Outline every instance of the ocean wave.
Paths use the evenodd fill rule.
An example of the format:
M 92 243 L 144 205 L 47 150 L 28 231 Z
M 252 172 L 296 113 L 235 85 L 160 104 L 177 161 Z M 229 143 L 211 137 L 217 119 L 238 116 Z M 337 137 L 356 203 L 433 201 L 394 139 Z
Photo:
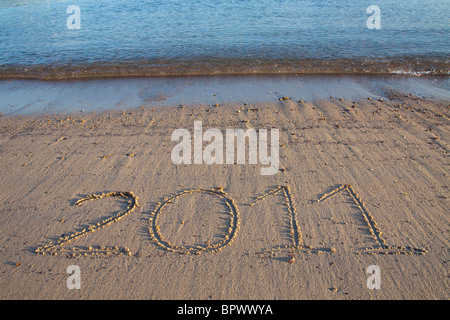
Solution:
M 399 58 L 395 59 L 352 59 L 318 60 L 311 59 L 305 60 L 241 60 L 237 59 L 231 60 L 207 60 L 185 61 L 172 61 L 162 63 L 159 61 L 111 62 L 102 62 L 86 64 L 62 65 L 55 64 L 49 65 L 36 65 L 28 66 L 6 65 L 0 66 L 0 79 L 30 79 L 55 80 L 93 78 L 128 77 L 194 76 L 272 74 L 363 74 L 367 75 L 386 74 L 419 76 L 428 75 L 450 75 L 450 63 L 448 59 Z

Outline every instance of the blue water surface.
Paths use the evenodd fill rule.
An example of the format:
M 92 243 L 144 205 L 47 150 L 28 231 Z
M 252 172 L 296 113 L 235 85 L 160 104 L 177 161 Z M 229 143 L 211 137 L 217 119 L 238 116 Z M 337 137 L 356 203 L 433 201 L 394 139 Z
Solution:
M 154 65 L 163 65 L 169 63 L 196 63 L 209 64 L 242 61 L 262 62 L 271 61 L 370 59 L 395 59 L 400 62 L 409 59 L 419 63 L 448 62 L 450 51 L 450 1 L 446 0 L 369 0 L 191 0 L 25 0 L 0 0 L 0 67 L 30 67 L 38 65 L 65 66 L 102 63 L 112 64 L 145 62 Z M 81 28 L 73 30 L 67 28 L 67 21 L 71 14 L 66 11 L 71 4 L 80 7 Z M 367 28 L 367 19 L 372 15 L 365 11 L 371 5 L 377 5 L 380 9 L 381 29 L 371 29 Z

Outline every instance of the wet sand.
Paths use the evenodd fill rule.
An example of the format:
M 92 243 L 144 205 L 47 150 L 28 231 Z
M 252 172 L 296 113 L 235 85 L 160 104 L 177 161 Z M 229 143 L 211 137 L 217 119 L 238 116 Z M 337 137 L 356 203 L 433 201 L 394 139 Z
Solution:
M 75 113 L 82 111 L 99 111 L 135 109 L 143 105 L 148 107 L 173 106 L 207 106 L 217 104 L 274 103 L 284 96 L 297 100 L 312 102 L 327 99 L 332 96 L 354 101 L 364 99 L 370 96 L 375 99 L 388 99 L 393 90 L 433 100 L 450 100 L 450 80 L 448 76 L 425 76 L 419 77 L 395 75 L 364 75 L 346 74 L 296 75 L 272 75 L 169 77 L 135 78 L 115 78 L 55 81 L 27 80 L 0 80 L 0 113 L 14 116 L 34 114 Z
M 335 86 L 317 89 L 321 94 L 309 97 L 286 89 L 281 84 L 267 88 L 271 99 L 221 102 L 219 93 L 204 87 L 208 98 L 182 103 L 182 90 L 170 101 L 153 98 L 137 105 L 124 102 L 123 107 L 106 110 L 91 110 L 86 106 L 64 112 L 31 114 L 5 113 L 0 118 L 0 270 L 0 298 L 5 299 L 352 299 L 448 299 L 449 222 L 448 175 L 449 101 L 388 88 L 381 91 L 344 86 L 341 96 Z M 171 158 L 173 129 L 185 128 L 192 133 L 194 121 L 202 121 L 204 129 L 280 129 L 280 171 L 274 175 L 260 175 L 261 164 L 173 165 Z M 81 289 L 68 290 L 66 269 L 71 265 L 79 266 L 81 274 Z M 381 269 L 381 289 L 368 289 L 366 269 L 375 264 Z M 443 88 L 430 86 L 428 92 L 449 93 Z M 89 196 L 103 194 L 102 200 Z M 303 92 L 314 92 L 313 86 Z M 80 101 L 89 97 L 80 95 Z

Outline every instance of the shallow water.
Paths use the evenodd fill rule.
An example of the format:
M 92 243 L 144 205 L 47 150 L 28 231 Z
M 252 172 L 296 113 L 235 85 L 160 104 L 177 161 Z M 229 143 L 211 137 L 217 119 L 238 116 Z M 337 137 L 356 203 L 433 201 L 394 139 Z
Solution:
M 380 8 L 380 29 L 369 29 L 366 22 L 370 16 L 366 10 L 374 1 L 331 0 L 326 1 L 304 0 L 166 0 L 162 1 L 92 0 L 0 0 L 0 77 L 23 77 L 52 79 L 103 76 L 118 76 L 279 73 L 351 73 L 450 74 L 450 1 L 434 0 L 421 0 L 375 1 Z M 67 21 L 73 13 L 67 13 L 67 8 L 74 4 L 80 8 L 80 29 L 68 30 Z

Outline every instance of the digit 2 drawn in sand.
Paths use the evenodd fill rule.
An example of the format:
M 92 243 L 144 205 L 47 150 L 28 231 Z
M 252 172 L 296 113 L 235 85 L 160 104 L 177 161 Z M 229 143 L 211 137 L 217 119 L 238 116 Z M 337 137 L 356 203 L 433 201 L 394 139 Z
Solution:
M 151 239 L 166 250 L 173 252 L 185 254 L 199 254 L 205 252 L 216 252 L 231 244 L 236 235 L 239 228 L 239 213 L 238 208 L 233 199 L 229 198 L 225 192 L 223 192 L 222 188 L 207 189 L 201 188 L 199 189 L 193 189 L 185 190 L 170 197 L 164 199 L 164 201 L 158 203 L 149 220 L 149 230 Z M 228 228 L 228 234 L 224 234 L 224 239 L 215 244 L 208 244 L 204 246 L 198 246 L 191 248 L 179 245 L 173 245 L 166 241 L 161 233 L 158 223 L 158 219 L 163 212 L 163 209 L 166 204 L 171 202 L 177 198 L 190 195 L 191 194 L 199 193 L 210 194 L 218 197 L 224 201 L 229 210 L 230 218 L 230 222 Z
M 321 202 L 331 197 L 336 195 L 341 192 L 346 192 L 351 198 L 361 212 L 362 216 L 366 223 L 369 231 L 373 238 L 377 242 L 377 246 L 372 248 L 366 248 L 356 253 L 371 254 L 425 254 L 427 251 L 423 249 L 419 249 L 410 247 L 398 246 L 390 246 L 386 245 L 385 240 L 381 237 L 382 233 L 377 226 L 377 224 L 369 210 L 366 208 L 363 202 L 359 196 L 350 184 L 344 184 L 323 195 L 316 202 Z
M 74 204 L 78 206 L 86 201 L 102 199 L 109 197 L 116 197 L 128 199 L 128 205 L 126 209 L 96 224 L 89 225 L 88 230 L 84 229 L 81 231 L 76 231 L 68 236 L 62 236 L 55 243 L 51 242 L 46 245 L 37 248 L 35 252 L 42 255 L 49 253 L 56 256 L 58 253 L 72 255 L 72 256 L 79 255 L 99 255 L 104 254 L 108 255 L 112 254 L 119 255 L 124 254 L 131 255 L 131 251 L 126 247 L 125 248 L 100 246 L 100 248 L 93 248 L 90 246 L 86 249 L 72 247 L 74 248 L 62 248 L 61 246 L 97 230 L 120 220 L 135 209 L 138 205 L 137 200 L 139 199 L 131 192 L 108 192 L 110 193 L 92 194 L 79 200 Z

